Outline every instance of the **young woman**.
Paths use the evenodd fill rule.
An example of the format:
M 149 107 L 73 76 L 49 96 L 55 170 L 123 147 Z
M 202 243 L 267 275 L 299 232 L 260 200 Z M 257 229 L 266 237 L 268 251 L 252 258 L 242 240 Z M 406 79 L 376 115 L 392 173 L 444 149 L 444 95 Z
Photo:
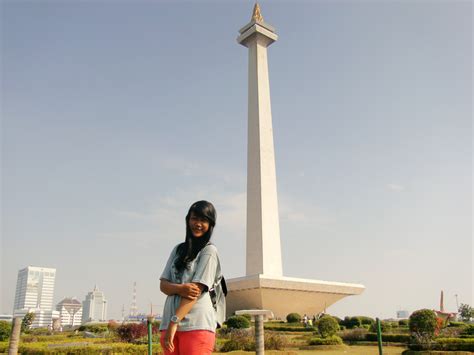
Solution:
M 206 201 L 198 201 L 191 206 L 186 217 L 186 237 L 184 242 L 176 246 L 172 251 L 165 268 L 160 278 L 160 290 L 167 295 L 160 327 L 161 335 L 161 344 L 165 354 L 198 355 L 211 354 L 214 348 L 216 326 L 216 315 L 211 298 L 208 292 L 222 275 L 216 247 L 209 243 L 216 221 L 216 212 L 213 205 Z

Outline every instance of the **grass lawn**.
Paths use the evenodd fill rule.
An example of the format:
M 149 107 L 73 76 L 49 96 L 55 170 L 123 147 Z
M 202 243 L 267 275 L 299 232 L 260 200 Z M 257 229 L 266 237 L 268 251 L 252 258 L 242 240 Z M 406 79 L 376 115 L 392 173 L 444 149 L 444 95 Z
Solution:
M 355 355 L 378 355 L 378 347 L 374 346 L 347 346 L 343 345 L 341 346 L 319 346 L 317 350 L 300 350 L 278 351 L 265 351 L 265 355 L 308 355 L 312 354 L 329 355 L 340 355 L 344 354 Z M 383 355 L 399 355 L 406 349 L 402 347 L 383 347 Z M 235 352 L 221 353 L 214 353 L 217 354 L 223 354 L 242 355 L 255 354 L 255 352 L 233 351 Z

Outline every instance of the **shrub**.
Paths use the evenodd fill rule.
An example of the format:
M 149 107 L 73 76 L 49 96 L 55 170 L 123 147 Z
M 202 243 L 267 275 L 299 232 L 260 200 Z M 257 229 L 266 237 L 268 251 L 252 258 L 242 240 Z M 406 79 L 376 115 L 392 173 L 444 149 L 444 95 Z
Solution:
M 437 328 L 437 319 L 436 315 L 433 310 L 426 309 L 422 309 L 414 312 L 410 315 L 409 320 L 409 329 L 411 333 L 414 338 L 415 342 L 422 344 L 429 344 L 433 337 Z
M 362 326 L 362 322 L 360 318 L 358 317 L 350 317 L 346 316 L 342 322 L 342 326 L 343 324 L 347 329 L 351 329 Z
M 344 330 L 341 334 L 342 339 L 349 342 L 354 341 L 365 341 L 366 339 L 367 330 L 363 328 L 355 328 L 357 329 L 348 330 Z
M 425 350 L 448 351 L 467 351 L 474 352 L 474 339 L 447 338 L 437 338 L 436 341 L 430 344 L 409 344 L 409 349 L 414 350 L 420 351 Z
M 326 315 L 319 319 L 317 323 L 318 330 L 320 334 L 323 338 L 326 338 L 335 335 L 339 329 L 339 325 L 336 319 L 328 315 Z
M 450 321 L 448 325 L 448 327 L 466 327 L 467 325 L 467 324 L 463 322 L 451 321 Z
M 389 332 L 392 328 L 392 322 L 382 321 L 380 323 L 382 333 Z M 375 324 L 370 325 L 369 330 L 372 332 L 376 333 L 377 331 L 377 323 L 373 323 Z
M 297 313 L 291 313 L 286 316 L 286 318 L 288 323 L 297 323 L 301 321 L 301 315 Z
M 282 350 L 286 347 L 288 343 L 285 337 L 276 333 L 272 333 L 266 332 L 264 335 L 264 346 L 266 350 Z
M 264 329 L 269 330 L 285 332 L 312 332 L 314 331 L 314 327 L 305 327 L 299 324 L 297 325 L 299 326 L 289 326 L 291 325 L 285 326 L 270 326 L 264 325 Z
M 10 322 L 4 321 L 0 321 L 0 341 L 4 341 L 8 339 L 10 337 L 11 329 L 12 326 Z
M 94 333 L 99 333 L 106 332 L 108 329 L 108 324 L 94 323 L 88 323 L 90 324 L 85 324 L 80 326 L 78 329 L 80 331 L 86 331 Z
M 226 324 L 228 328 L 233 329 L 242 329 L 249 328 L 251 324 L 249 320 L 246 317 L 238 315 L 240 316 L 232 316 L 227 319 Z
M 253 333 L 251 331 L 243 329 L 232 329 L 229 334 L 229 340 L 227 340 L 219 350 L 221 352 L 228 352 L 237 350 L 250 351 L 255 351 L 255 342 Z
M 409 343 L 411 339 L 411 336 L 407 334 L 383 334 L 382 336 L 382 340 L 383 342 L 404 343 Z M 367 341 L 377 341 L 377 334 L 375 333 L 367 333 L 365 337 L 366 342 Z
M 252 318 L 250 314 L 242 314 L 241 316 L 247 318 L 251 323 Z
M 474 324 L 469 324 L 471 325 L 467 325 L 467 327 L 463 329 L 462 333 L 460 334 L 463 336 L 474 336 Z
M 310 345 L 339 345 L 343 343 L 341 338 L 338 336 L 334 335 L 326 338 L 321 338 L 317 337 L 310 339 L 309 344 Z
M 117 335 L 121 341 L 131 343 L 135 342 L 139 339 L 147 335 L 148 332 L 146 324 L 140 323 L 141 324 L 134 323 L 121 324 L 117 329 Z
M 358 316 L 359 319 L 362 325 L 371 325 L 375 323 L 375 320 L 373 318 L 365 316 Z
M 408 319 L 402 319 L 398 321 L 398 325 L 402 327 L 408 327 Z

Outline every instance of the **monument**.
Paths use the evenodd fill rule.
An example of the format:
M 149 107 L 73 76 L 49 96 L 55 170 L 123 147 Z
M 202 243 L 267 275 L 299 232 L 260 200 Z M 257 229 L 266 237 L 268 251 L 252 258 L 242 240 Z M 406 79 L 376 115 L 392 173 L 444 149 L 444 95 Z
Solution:
M 346 296 L 360 294 L 365 289 L 363 285 L 284 277 L 282 269 L 279 221 L 272 122 L 267 52 L 267 47 L 278 39 L 274 28 L 263 20 L 259 5 L 255 3 L 251 21 L 239 31 L 238 43 L 248 48 L 249 57 L 248 82 L 248 135 L 247 170 L 247 214 L 246 247 L 246 276 L 228 280 L 227 311 L 228 317 L 238 310 L 255 309 L 264 309 L 271 310 L 276 318 L 284 318 L 290 312 L 312 315 L 324 311 L 327 307 Z

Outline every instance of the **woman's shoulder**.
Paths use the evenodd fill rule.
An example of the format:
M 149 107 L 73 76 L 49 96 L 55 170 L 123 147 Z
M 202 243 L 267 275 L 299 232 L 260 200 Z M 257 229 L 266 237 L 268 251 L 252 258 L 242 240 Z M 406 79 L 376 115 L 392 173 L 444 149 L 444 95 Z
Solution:
M 216 246 L 214 244 L 210 243 L 206 245 L 201 251 L 202 254 L 206 254 L 213 255 L 217 256 L 218 255 L 218 251 Z

